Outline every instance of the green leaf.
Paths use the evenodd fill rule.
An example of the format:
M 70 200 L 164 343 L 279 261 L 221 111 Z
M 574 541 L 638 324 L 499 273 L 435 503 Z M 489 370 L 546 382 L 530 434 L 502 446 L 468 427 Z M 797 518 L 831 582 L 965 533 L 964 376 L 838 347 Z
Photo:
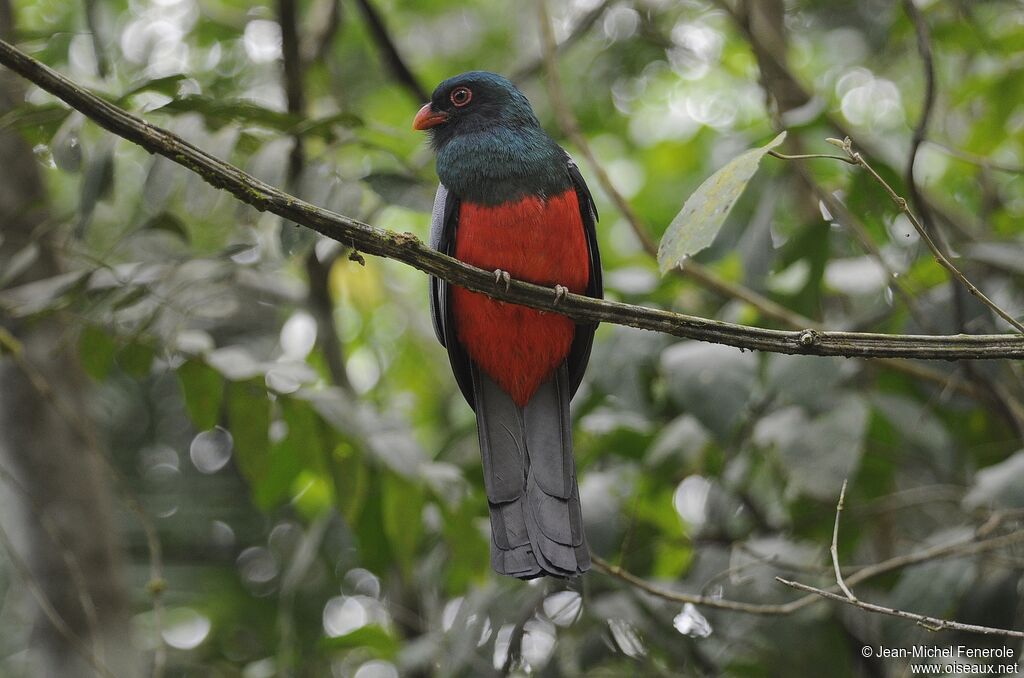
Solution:
M 257 125 L 285 132 L 289 131 L 303 120 L 299 116 L 293 114 L 276 111 L 245 100 L 216 98 L 202 95 L 188 95 L 174 99 L 158 110 L 162 112 L 185 113 L 197 113 L 202 115 L 207 125 L 213 129 L 218 129 L 228 124 L 237 123 Z
M 369 650 L 378 657 L 385 659 L 393 658 L 397 654 L 399 647 L 399 642 L 379 625 L 369 624 L 342 636 L 325 638 L 321 641 L 324 646 L 331 649 L 344 649 L 363 648 Z
M 242 473 L 255 491 L 267 471 L 270 445 L 269 438 L 270 412 L 270 404 L 262 378 L 255 378 L 241 382 L 231 382 L 227 386 L 229 430 L 234 440 L 235 458 Z
M 162 212 L 146 221 L 142 226 L 142 230 L 159 230 L 164 231 L 179 237 L 185 242 L 189 242 L 190 239 L 187 227 L 179 218 L 168 212 Z
M 258 478 L 253 488 L 253 494 L 256 504 L 266 510 L 275 506 L 288 498 L 295 479 L 306 468 L 314 466 L 322 443 L 319 434 L 319 421 L 308 402 L 281 397 L 278 401 L 280 407 L 282 418 L 287 428 L 287 433 L 284 438 L 271 446 L 262 477 Z
M 383 481 L 382 474 L 378 472 L 369 475 L 368 491 L 357 523 L 354 527 L 357 536 L 360 561 L 363 566 L 375 572 L 386 572 L 391 566 L 393 557 L 385 531 L 382 527 L 384 523 L 382 488 Z
M 331 455 L 331 469 L 336 497 L 335 501 L 338 509 L 350 524 L 357 524 L 366 498 L 369 481 L 369 474 L 363 457 L 354 445 L 346 441 L 341 441 L 337 445 Z
M 411 574 L 414 561 L 415 551 L 422 523 L 420 517 L 422 510 L 422 490 L 397 474 L 389 473 L 384 476 L 382 505 L 384 522 L 383 527 L 393 553 L 406 574 Z
M 101 328 L 91 325 L 86 325 L 79 338 L 79 351 L 81 363 L 84 369 L 94 380 L 101 381 L 106 377 L 113 365 L 116 346 L 110 334 Z
M 114 152 L 113 143 L 103 143 L 96 151 L 93 157 L 87 159 L 82 184 L 79 211 L 79 219 L 76 230 L 79 235 L 84 232 L 91 219 L 97 203 L 102 199 L 109 197 L 113 193 L 114 177 Z
M 207 365 L 195 360 L 188 360 L 177 369 L 177 375 L 181 384 L 187 410 L 197 430 L 207 430 L 212 428 L 218 421 L 225 388 L 223 377 L 215 370 Z
M 153 347 L 136 342 L 132 342 L 126 346 L 117 353 L 117 363 L 125 372 L 132 376 L 141 378 L 149 373 L 155 354 Z
M 763 156 L 785 140 L 786 132 L 782 132 L 765 146 L 745 152 L 731 161 L 702 183 L 685 203 L 666 231 L 659 246 L 658 257 L 659 268 L 663 274 L 683 263 L 686 259 L 709 246 L 715 239 L 731 209 L 756 171 Z

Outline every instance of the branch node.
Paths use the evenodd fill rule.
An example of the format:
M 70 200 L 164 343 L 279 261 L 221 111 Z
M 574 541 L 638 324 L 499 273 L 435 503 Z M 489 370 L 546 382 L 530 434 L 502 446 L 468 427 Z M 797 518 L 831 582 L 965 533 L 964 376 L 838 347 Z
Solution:
M 410 248 L 419 245 L 421 242 L 417 236 L 410 232 L 406 231 L 394 234 L 394 239 L 396 244 L 402 247 Z
M 946 623 L 940 620 L 939 623 L 935 624 L 930 623 L 928 620 L 921 620 L 916 623 L 920 626 L 931 632 L 936 632 L 944 630 L 946 627 Z
M 168 585 L 166 579 L 160 578 L 154 578 L 149 580 L 146 586 L 147 593 L 148 593 L 152 596 L 157 596 L 162 594 L 167 589 Z
M 812 329 L 805 329 L 800 334 L 798 339 L 801 346 L 808 347 L 816 345 L 820 343 L 820 337 L 819 333 Z

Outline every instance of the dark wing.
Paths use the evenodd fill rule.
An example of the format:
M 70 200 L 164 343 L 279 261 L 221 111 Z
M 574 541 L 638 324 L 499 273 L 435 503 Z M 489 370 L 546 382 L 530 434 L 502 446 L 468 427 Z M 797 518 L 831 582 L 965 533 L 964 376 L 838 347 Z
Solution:
M 603 298 L 603 284 L 601 263 L 596 230 L 598 215 L 593 198 L 577 165 L 569 158 L 567 168 L 579 201 L 582 220 L 588 244 L 590 267 L 590 278 L 585 294 L 594 298 Z M 575 336 L 567 360 L 570 398 L 575 394 L 582 380 L 590 355 L 597 324 L 577 324 Z
M 447 348 L 450 362 L 459 387 L 470 406 L 474 406 L 473 386 L 470 362 L 467 354 L 456 337 L 456 328 L 452 309 L 450 285 L 441 279 L 429 276 L 431 314 L 435 332 L 441 345 Z M 432 248 L 450 256 L 454 256 L 455 240 L 459 209 L 459 199 L 450 194 L 443 184 L 439 184 L 433 208 L 429 243 Z

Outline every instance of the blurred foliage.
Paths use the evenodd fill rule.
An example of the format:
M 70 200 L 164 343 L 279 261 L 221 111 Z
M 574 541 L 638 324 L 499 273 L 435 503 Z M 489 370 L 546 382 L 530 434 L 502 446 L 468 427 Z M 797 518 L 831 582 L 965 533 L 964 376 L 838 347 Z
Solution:
M 164 548 L 169 612 L 163 630 L 173 676 L 307 676 L 488 675 L 501 672 L 510 646 L 522 651 L 512 670 L 549 675 L 854 675 L 866 671 L 859 646 L 998 641 L 931 635 L 902 621 L 869 619 L 820 605 L 783 619 L 679 608 L 595 572 L 573 583 L 500 580 L 488 568 L 486 507 L 473 416 L 459 394 L 427 315 L 425 276 L 390 260 L 352 261 L 343 245 L 314 238 L 234 200 L 174 164 L 109 135 L 36 88 L 0 123 L 30 138 L 45 174 L 67 274 L 28 287 L 16 286 L 17 270 L 2 271 L 2 302 L 24 317 L 61 311 L 72 317 L 107 450 L 156 521 Z M 681 590 L 767 603 L 792 599 L 774 574 L 828 584 L 827 551 L 839 486 L 850 478 L 840 550 L 844 563 L 870 563 L 969 533 L 994 508 L 1024 507 L 1020 437 L 998 405 L 869 362 L 754 354 L 607 325 L 599 330 L 589 377 L 574 402 L 578 467 L 586 528 L 596 553 L 644 577 Z M 260 177 L 328 209 L 426 239 L 434 177 L 431 152 L 409 123 L 420 103 L 392 78 L 355 3 L 342 3 L 338 31 L 305 69 L 306 116 L 286 112 L 276 7 L 232 0 L 115 0 L 99 3 L 96 41 L 111 69 L 101 78 L 82 2 L 15 0 L 21 46 L 94 91 Z M 745 36 L 715 2 L 623 0 L 605 3 L 598 20 L 559 55 L 570 101 L 605 168 L 657 237 L 693 191 L 727 161 L 775 136 L 755 57 Z M 905 333 L 1003 330 L 972 298 L 957 301 L 949 279 L 876 184 L 858 170 L 826 160 L 809 161 L 813 176 L 858 216 L 931 325 L 919 327 L 879 266 L 776 158 L 766 158 L 711 246 L 695 257 L 715 271 L 829 327 Z M 932 30 L 939 93 L 928 138 L 918 155 L 917 172 L 965 272 L 1014 314 L 1022 307 L 1024 181 L 965 157 L 1018 166 L 1024 162 L 1024 8 L 1008 1 L 919 3 Z M 913 28 L 897 3 L 789 0 L 786 17 L 792 69 L 815 97 L 783 122 L 807 152 L 830 152 L 831 115 L 876 149 L 875 166 L 904 196 L 903 169 L 924 86 Z M 469 68 L 516 74 L 547 129 L 556 132 L 544 88 L 533 3 L 378 0 L 379 9 L 404 57 L 424 86 Z M 939 560 L 857 587 L 867 600 L 984 624 L 1021 626 L 1020 558 Z M 657 266 L 591 178 L 602 216 L 600 234 L 609 298 L 765 326 L 774 321 L 677 276 L 658 277 Z M 120 520 L 131 558 L 140 647 L 153 647 L 145 538 L 127 509 Z M 1019 365 L 992 363 L 933 368 L 1017 399 L 1024 395 Z M 301 51 L 312 55 L 325 33 L 331 0 L 301 1 Z M 0 670 L 28 639 L 14 612 L 0 604 Z M 322 266 L 337 346 L 318 315 L 307 269 Z M 560 39 L 600 3 L 551 3 Z M 289 179 L 289 156 L 296 135 L 304 142 L 305 164 Z M 343 357 L 344 376 L 332 375 L 328 351 Z

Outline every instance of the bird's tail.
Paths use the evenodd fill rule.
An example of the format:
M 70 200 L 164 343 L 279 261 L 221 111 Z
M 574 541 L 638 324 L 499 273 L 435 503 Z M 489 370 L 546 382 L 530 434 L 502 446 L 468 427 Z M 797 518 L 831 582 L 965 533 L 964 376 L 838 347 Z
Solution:
M 590 569 L 590 557 L 583 529 L 573 455 L 567 370 L 563 363 L 548 381 L 542 384 L 526 406 L 521 408 L 485 374 L 473 364 L 472 371 L 478 429 L 491 522 L 491 559 L 494 570 L 502 574 L 528 579 L 545 575 L 570 578 Z

